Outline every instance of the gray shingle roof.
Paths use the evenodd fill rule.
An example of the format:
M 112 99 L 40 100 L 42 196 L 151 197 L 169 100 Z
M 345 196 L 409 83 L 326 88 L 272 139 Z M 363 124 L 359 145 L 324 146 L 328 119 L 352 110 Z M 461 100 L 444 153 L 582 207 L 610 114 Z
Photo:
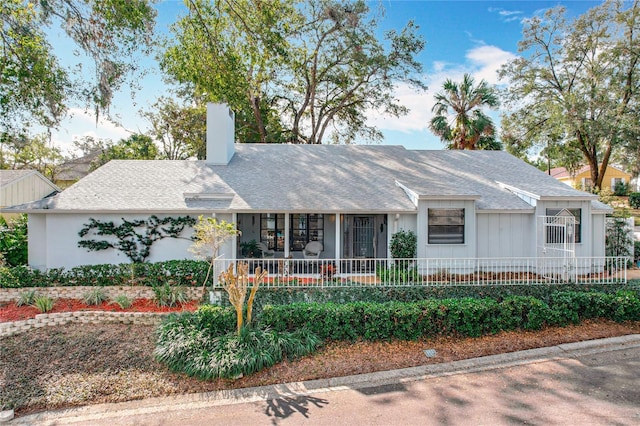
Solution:
M 0 187 L 4 187 L 18 179 L 37 173 L 35 170 L 22 169 L 24 170 L 0 170 Z
M 421 196 L 477 198 L 478 209 L 515 210 L 532 210 L 531 206 L 497 183 L 501 182 L 541 196 L 557 196 L 576 199 L 591 199 L 590 194 L 575 190 L 504 152 L 462 151 L 409 151 L 400 146 L 237 144 L 235 154 L 228 166 L 213 166 L 201 161 L 151 161 L 115 160 L 103 166 L 53 198 L 30 207 L 64 211 L 198 211 L 335 212 L 392 212 L 415 211 L 415 207 L 396 181 Z

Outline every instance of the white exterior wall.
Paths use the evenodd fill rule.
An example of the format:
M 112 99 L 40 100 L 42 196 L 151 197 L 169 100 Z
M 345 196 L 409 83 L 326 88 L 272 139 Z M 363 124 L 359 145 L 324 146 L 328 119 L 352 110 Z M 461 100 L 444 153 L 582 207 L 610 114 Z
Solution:
M 28 217 L 28 261 L 29 265 L 36 269 L 43 270 L 47 268 L 47 215 L 41 214 L 30 214 Z
M 482 258 L 527 257 L 532 257 L 536 255 L 535 246 L 535 222 L 533 213 L 526 214 L 504 213 L 478 213 L 477 218 L 477 257 Z
M 593 252 L 592 256 L 596 257 L 599 256 L 605 256 L 606 215 L 604 214 L 593 214 L 592 217 L 592 227 L 593 243 Z
M 417 226 L 418 247 L 417 254 L 418 258 L 473 258 L 477 257 L 476 228 L 476 217 L 475 202 L 472 200 L 420 200 L 418 205 Z M 428 208 L 465 208 L 465 231 L 464 244 L 428 244 Z
M 109 264 L 130 263 L 129 259 L 123 252 L 113 249 L 90 251 L 77 245 L 80 240 L 79 232 L 89 220 L 90 217 L 102 221 L 112 221 L 117 224 L 122 222 L 123 217 L 128 220 L 143 219 L 148 219 L 150 215 L 82 214 L 49 214 L 45 215 L 31 214 L 29 218 L 29 263 L 33 268 L 43 269 L 64 267 L 68 269 L 77 266 L 91 264 Z M 151 253 L 147 261 L 153 262 L 177 259 L 193 259 L 193 255 L 188 250 L 192 242 L 189 238 L 192 234 L 192 230 L 188 228 L 183 232 L 183 239 L 167 238 L 155 242 L 151 248 Z M 230 253 L 232 241 L 228 243 L 221 249 L 221 253 Z M 231 221 L 231 215 L 218 215 L 218 219 Z M 183 215 L 170 215 L 176 217 Z M 33 232 L 34 228 L 38 231 Z

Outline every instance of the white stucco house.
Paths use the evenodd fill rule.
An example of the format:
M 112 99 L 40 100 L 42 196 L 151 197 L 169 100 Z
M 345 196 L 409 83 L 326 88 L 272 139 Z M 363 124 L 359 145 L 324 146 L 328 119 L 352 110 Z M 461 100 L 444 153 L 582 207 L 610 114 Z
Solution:
M 542 239 L 549 239 L 538 218 L 572 215 L 575 225 L 575 256 L 592 257 L 604 256 L 605 217 L 612 209 L 598 201 L 595 195 L 573 189 L 505 152 L 487 151 L 436 151 L 408 150 L 401 146 L 234 144 L 234 115 L 226 106 L 210 104 L 207 113 L 207 159 L 203 161 L 111 161 L 55 197 L 11 209 L 29 214 L 29 263 L 36 268 L 71 267 L 84 264 L 122 263 L 129 260 L 117 250 L 90 251 L 79 246 L 79 232 L 90 219 L 119 222 L 123 219 L 147 219 L 151 214 L 159 217 L 211 215 L 237 224 L 242 233 L 240 238 L 229 243 L 223 251 L 228 258 L 240 256 L 240 244 L 253 240 L 263 243 L 278 258 L 302 258 L 302 250 L 309 241 L 318 241 L 323 246 L 320 259 L 387 258 L 392 235 L 402 229 L 417 233 L 417 258 L 471 258 L 536 257 Z M 153 245 L 149 261 L 191 258 L 188 239 L 165 238 Z

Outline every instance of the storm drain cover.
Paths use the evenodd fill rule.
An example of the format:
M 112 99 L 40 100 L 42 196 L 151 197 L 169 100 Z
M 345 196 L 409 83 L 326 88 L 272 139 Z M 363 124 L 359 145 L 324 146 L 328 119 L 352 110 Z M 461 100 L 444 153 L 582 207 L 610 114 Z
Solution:
M 435 357 L 436 355 L 437 354 L 435 349 L 428 349 L 424 350 L 426 357 L 431 358 Z

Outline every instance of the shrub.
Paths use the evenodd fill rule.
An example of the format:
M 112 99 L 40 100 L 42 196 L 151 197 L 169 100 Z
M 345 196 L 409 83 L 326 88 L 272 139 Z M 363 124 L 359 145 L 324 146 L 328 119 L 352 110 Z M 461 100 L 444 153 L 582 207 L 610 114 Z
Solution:
M 395 265 L 389 268 L 385 268 L 384 266 L 378 266 L 376 269 L 376 274 L 380 280 L 384 283 L 396 285 L 403 285 L 415 283 L 420 283 L 421 278 L 416 268 L 407 269 L 406 261 L 403 265 Z
M 34 290 L 33 290 L 21 293 L 19 298 L 16 302 L 16 306 L 24 306 L 33 305 L 37 294 Z
M 127 309 L 132 305 L 133 301 L 132 299 L 127 296 L 123 294 L 122 295 L 118 295 L 113 301 L 115 303 L 122 309 Z
M 107 296 L 104 291 L 100 288 L 95 288 L 87 292 L 83 296 L 83 302 L 88 305 L 99 305 L 103 303 L 103 302 L 107 300 Z
M 629 198 L 628 199 L 630 207 L 636 209 L 640 209 L 640 192 L 634 192 L 629 194 Z
M 499 306 L 499 313 L 498 324 L 500 330 L 514 330 L 519 329 L 534 330 L 538 330 L 542 328 L 551 313 L 549 306 L 543 302 L 533 297 L 527 296 L 511 296 L 504 299 Z
M 0 215 L 0 255 L 9 266 L 13 266 L 26 265 L 28 260 L 28 224 L 27 215 L 21 215 L 16 219 L 7 223 L 4 218 Z
M 621 182 L 623 181 L 617 181 L 614 187 L 614 194 L 617 196 L 627 196 L 630 190 L 630 186 L 629 183 Z
M 52 310 L 55 303 L 54 300 L 48 297 L 49 296 L 36 296 L 34 299 L 33 305 L 39 312 L 44 313 L 48 312 Z
M 125 285 L 142 285 L 149 286 L 169 284 L 175 286 L 195 286 L 202 283 L 207 273 L 208 266 L 207 262 L 190 260 L 175 260 L 163 262 L 139 264 L 119 264 L 87 265 L 75 267 L 68 270 L 58 269 L 53 269 L 43 272 L 24 266 L 6 268 L 0 267 L 0 288 L 38 287 L 57 286 L 102 286 Z
M 179 304 L 181 304 L 187 301 L 187 296 L 185 290 L 181 287 L 172 287 L 170 284 L 166 283 L 162 285 L 156 285 L 152 287 L 154 292 L 154 298 L 157 305 L 163 307 L 173 307 Z
M 390 246 L 390 252 L 392 257 L 396 259 L 411 259 L 416 257 L 417 247 L 417 238 L 415 233 L 411 231 L 400 230 L 392 235 Z
M 273 365 L 285 359 L 294 359 L 313 352 L 322 342 L 305 328 L 290 332 L 267 331 L 244 327 L 237 333 L 233 331 L 211 337 L 211 331 L 191 321 L 195 316 L 188 315 L 186 323 L 179 317 L 183 314 L 174 316 L 169 320 L 164 322 L 159 331 L 157 344 L 154 353 L 157 360 L 164 363 L 172 370 L 202 379 L 226 378 L 233 379 L 243 375 L 251 374 Z

